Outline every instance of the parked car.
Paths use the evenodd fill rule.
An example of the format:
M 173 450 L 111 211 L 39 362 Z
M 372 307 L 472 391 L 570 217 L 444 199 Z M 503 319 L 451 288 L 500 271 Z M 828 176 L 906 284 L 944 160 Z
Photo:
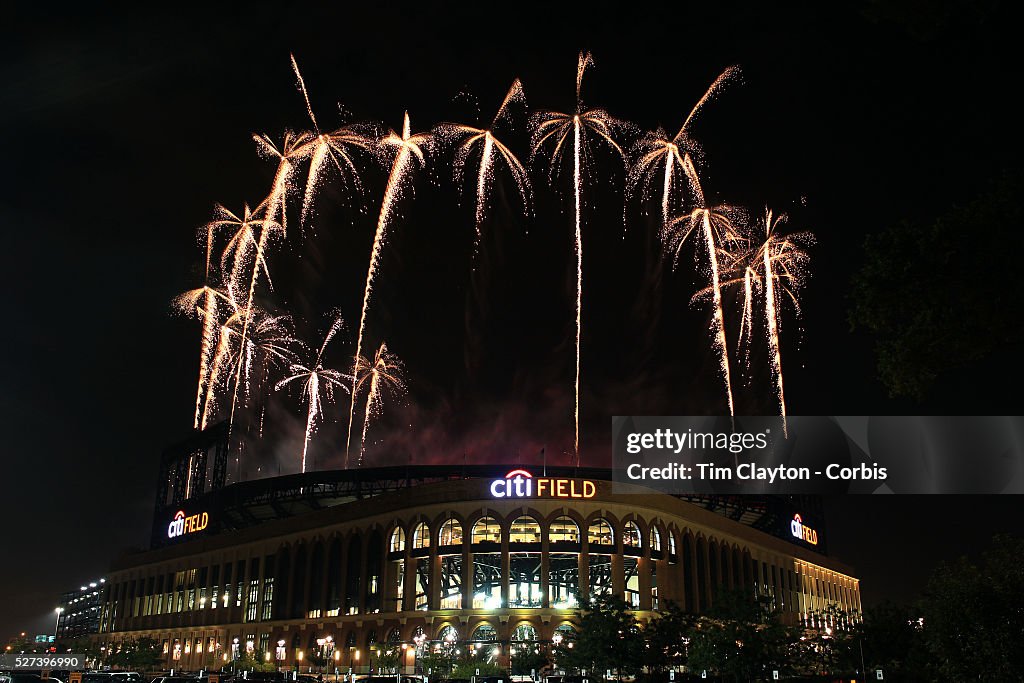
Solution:
M 141 674 L 133 671 L 127 672 L 117 671 L 119 672 L 111 672 L 107 680 L 111 683 L 142 683 L 143 680 Z M 85 680 L 83 676 L 83 683 L 85 683 Z
M 196 679 L 192 677 L 179 676 L 162 676 L 154 678 L 150 683 L 195 683 Z
M 64 683 L 63 679 L 58 678 L 51 676 L 44 680 L 41 675 L 33 673 L 13 672 L 15 673 L 0 674 L 0 683 Z

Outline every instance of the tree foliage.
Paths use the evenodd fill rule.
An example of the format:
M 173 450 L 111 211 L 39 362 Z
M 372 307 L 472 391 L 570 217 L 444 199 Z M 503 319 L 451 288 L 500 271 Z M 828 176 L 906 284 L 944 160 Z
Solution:
M 558 666 L 569 671 L 603 673 L 609 670 L 628 676 L 638 674 L 642 666 L 643 643 L 635 617 L 624 600 L 619 596 L 606 595 L 591 600 L 589 605 L 578 613 L 579 625 L 577 638 L 561 644 L 555 650 L 555 660 Z
M 982 673 L 990 680 L 1024 680 L 1024 590 L 1024 541 L 1008 536 L 995 536 L 992 547 L 977 565 L 965 558 L 941 566 L 934 572 L 920 606 L 922 635 L 927 653 L 940 675 L 951 680 L 977 680 Z
M 132 639 L 127 639 L 109 653 L 107 657 L 107 663 L 116 668 L 127 670 L 149 671 L 153 669 L 164 660 L 158 641 L 147 637 L 140 637 Z
M 975 200 L 952 208 L 931 222 L 903 221 L 869 235 L 864 244 L 865 261 L 852 282 L 850 320 L 852 327 L 865 329 L 873 335 L 879 377 L 892 394 L 923 398 L 933 382 L 948 370 L 968 366 L 1002 350 L 1017 348 L 1024 342 L 1024 328 L 1019 323 L 1024 307 L 1016 268 L 1006 265 L 1006 257 L 1020 254 L 1024 248 L 1024 214 L 1021 203 L 1024 175 L 1011 175 L 1003 178 Z

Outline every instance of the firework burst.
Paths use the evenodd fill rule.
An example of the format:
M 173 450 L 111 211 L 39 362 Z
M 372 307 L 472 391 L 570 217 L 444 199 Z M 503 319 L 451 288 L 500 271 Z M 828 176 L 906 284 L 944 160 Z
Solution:
M 722 87 L 739 76 L 739 66 L 731 66 L 719 75 L 692 109 L 679 130 L 672 138 L 661 128 L 643 137 L 636 146 L 637 161 L 630 170 L 627 186 L 632 194 L 639 192 L 644 200 L 652 196 L 660 174 L 661 192 L 660 202 L 662 214 L 662 226 L 667 225 L 671 217 L 673 192 L 678 184 L 678 177 L 687 175 L 684 160 L 686 155 L 694 156 L 699 153 L 699 146 L 690 136 L 690 126 L 706 103 L 715 97 Z
M 763 226 L 758 236 L 759 244 L 751 253 L 750 264 L 751 268 L 760 268 L 764 291 L 766 332 L 773 378 L 785 435 L 787 431 L 787 420 L 780 344 L 781 310 L 783 301 L 789 300 L 799 316 L 800 310 L 799 293 L 807 278 L 807 267 L 810 258 L 806 248 L 814 244 L 814 234 L 805 231 L 786 235 L 780 234 L 779 228 L 788 220 L 785 214 L 774 215 L 770 209 L 766 209 Z
M 693 234 L 702 242 L 708 263 L 709 283 L 713 304 L 712 322 L 710 328 L 714 347 L 719 359 L 719 366 L 725 388 L 730 417 L 734 416 L 734 406 L 731 376 L 721 294 L 721 277 L 719 265 L 719 250 L 723 244 L 737 243 L 741 239 L 733 218 L 737 213 L 736 208 L 726 205 L 708 206 L 690 155 L 684 155 L 682 166 L 692 188 L 696 207 L 688 213 L 669 221 L 663 232 L 663 239 L 667 249 L 673 254 L 673 267 L 677 266 L 682 249 Z
M 343 325 L 342 317 L 337 316 L 328 331 L 316 355 L 310 363 L 306 364 L 292 362 L 289 368 L 290 375 L 279 381 L 274 388 L 279 391 L 294 382 L 301 382 L 303 399 L 307 405 L 307 415 L 301 459 L 301 472 L 305 473 L 309 441 L 316 429 L 317 422 L 322 416 L 324 403 L 333 402 L 335 390 L 348 391 L 349 376 L 339 371 L 323 367 L 323 357 L 329 343 Z
M 428 133 L 412 134 L 408 112 L 405 112 L 401 135 L 392 130 L 378 142 L 381 154 L 386 157 L 393 155 L 390 171 L 382 202 L 372 246 L 361 311 L 353 369 L 359 367 L 368 309 L 382 249 L 386 240 L 387 230 L 393 218 L 396 203 L 402 197 L 409 182 L 411 173 L 416 169 L 425 166 L 425 149 L 429 149 L 432 139 Z M 356 391 L 354 370 L 347 431 L 345 467 L 348 467 Z
M 280 147 L 267 135 L 252 135 L 260 156 L 275 161 L 277 165 L 268 202 L 267 218 L 278 222 L 282 227 L 282 231 L 287 231 L 287 198 L 294 188 L 294 178 L 296 171 L 296 164 L 309 144 L 307 133 L 296 134 L 286 130 Z
M 228 292 L 231 299 L 236 302 L 241 299 L 237 288 L 244 283 L 255 286 L 254 281 L 261 270 L 269 280 L 270 276 L 265 258 L 267 242 L 275 232 L 284 232 L 281 224 L 265 215 L 269 202 L 265 200 L 253 211 L 248 204 L 244 205 L 241 217 L 219 204 L 215 206 L 214 217 L 205 227 L 207 246 L 207 274 L 209 274 L 211 255 L 216 233 L 223 230 L 230 231 L 230 237 L 221 254 L 220 263 L 221 272 L 225 274 Z M 252 264 L 251 277 L 245 279 L 244 274 Z
M 304 99 L 309 117 L 313 126 L 313 131 L 302 135 L 299 143 L 295 149 L 295 157 L 301 159 L 308 159 L 309 165 L 301 212 L 301 224 L 305 224 L 316 195 L 323 182 L 328 169 L 333 166 L 339 173 L 343 189 L 347 189 L 350 181 L 355 193 L 362 192 L 361 178 L 354 157 L 354 152 L 358 150 L 369 151 L 373 146 L 374 138 L 365 131 L 363 126 L 347 125 L 328 133 L 322 133 L 312 107 L 307 89 L 294 55 L 291 55 L 291 63 Z
M 452 140 L 457 144 L 453 166 L 454 181 L 460 190 L 465 186 L 466 166 L 470 157 L 475 154 L 476 149 L 480 149 L 480 161 L 476 171 L 475 194 L 475 232 L 473 253 L 475 258 L 481 237 L 481 228 L 485 217 L 496 172 L 498 165 L 506 167 L 515 184 L 525 212 L 529 212 L 530 192 L 526 170 L 514 153 L 495 136 L 495 130 L 507 122 L 512 104 L 525 105 L 525 97 L 520 81 L 516 78 L 487 129 L 459 124 L 442 124 L 437 127 L 436 134 L 441 140 Z
M 587 68 L 594 65 L 590 53 L 581 52 L 579 56 L 576 84 L 576 108 L 573 114 L 554 112 L 541 112 L 533 117 L 532 154 L 536 156 L 547 146 L 552 145 L 548 175 L 550 183 L 562 165 L 568 148 L 571 147 L 573 160 L 573 175 L 576 269 L 577 278 L 576 299 L 576 363 L 574 388 L 575 392 L 575 425 L 574 446 L 577 463 L 579 462 L 579 435 L 580 355 L 582 332 L 582 271 L 583 255 L 582 232 L 582 191 L 583 177 L 592 153 L 588 142 L 591 137 L 601 141 L 618 153 L 620 158 L 625 158 L 624 152 L 612 135 L 620 123 L 602 109 L 585 109 L 581 96 L 583 78 Z
M 355 374 L 358 379 L 356 386 L 357 395 L 366 386 L 367 393 L 359 456 L 357 466 L 362 468 L 364 461 L 366 436 L 372 419 L 380 416 L 383 409 L 383 398 L 386 393 L 401 394 L 407 390 L 403 377 L 404 368 L 402 362 L 393 354 L 388 351 L 386 343 L 382 343 L 378 349 L 373 360 L 361 357 Z

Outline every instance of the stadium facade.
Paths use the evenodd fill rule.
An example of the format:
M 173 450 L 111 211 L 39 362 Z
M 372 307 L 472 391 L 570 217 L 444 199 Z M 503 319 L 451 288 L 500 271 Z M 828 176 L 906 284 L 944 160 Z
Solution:
M 591 468 L 519 466 L 415 466 L 315 472 L 224 485 L 226 464 L 222 442 L 214 433 L 178 446 L 163 457 L 151 549 L 119 558 L 106 581 L 97 639 L 108 646 L 143 636 L 159 641 L 169 669 L 205 670 L 248 653 L 293 669 L 325 657 L 329 669 L 367 671 L 380 650 L 401 651 L 401 666 L 411 672 L 426 649 L 444 642 L 472 648 L 490 644 L 501 658 L 517 645 L 546 644 L 573 636 L 576 611 L 592 597 L 609 593 L 623 597 L 643 624 L 671 601 L 696 614 L 707 610 L 724 590 L 745 589 L 767 597 L 789 623 L 798 623 L 831 604 L 848 611 L 860 610 L 859 583 L 850 568 L 824 554 L 826 530 L 813 498 L 678 496 L 611 483 L 611 471 Z

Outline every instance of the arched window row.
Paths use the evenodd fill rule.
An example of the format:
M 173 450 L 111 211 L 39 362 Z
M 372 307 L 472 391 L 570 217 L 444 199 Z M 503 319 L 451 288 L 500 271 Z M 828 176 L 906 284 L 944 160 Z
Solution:
M 577 519 L 563 514 L 547 522 L 529 514 L 503 519 L 490 514 L 482 514 L 467 523 L 451 516 L 434 523 L 422 520 L 406 525 L 396 525 L 389 530 L 389 553 L 404 553 L 407 547 L 415 551 L 422 551 L 430 548 L 432 544 L 442 548 L 455 548 L 467 542 L 474 544 L 501 544 L 504 539 L 513 544 L 541 544 L 546 534 L 548 543 L 579 545 L 585 536 L 589 545 L 617 547 L 620 541 L 624 549 L 636 551 L 649 551 L 655 554 L 666 553 L 672 557 L 678 555 L 682 531 L 665 527 L 661 521 L 646 522 L 632 518 L 618 523 L 603 517 L 589 517 L 582 523 Z

